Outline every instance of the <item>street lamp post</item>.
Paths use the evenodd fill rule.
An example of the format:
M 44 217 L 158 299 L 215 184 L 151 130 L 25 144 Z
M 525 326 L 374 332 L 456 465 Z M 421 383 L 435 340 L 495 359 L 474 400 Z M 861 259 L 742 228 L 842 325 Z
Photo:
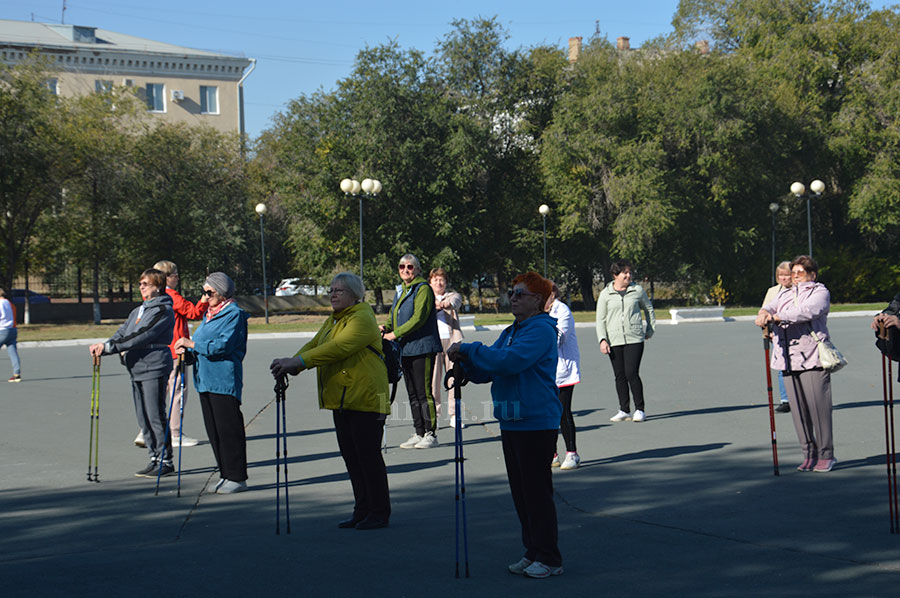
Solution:
M 806 199 L 808 234 L 808 256 L 813 257 L 812 244 L 811 221 L 811 214 L 810 199 L 813 197 L 819 198 L 825 189 L 825 185 L 821 180 L 815 179 L 810 185 L 810 190 L 812 194 L 805 193 L 806 189 L 804 185 L 799 182 L 795 182 L 791 185 L 790 190 L 798 199 Z
M 777 282 L 776 277 L 776 214 L 780 207 L 778 203 L 773 202 L 768 205 L 772 216 L 772 271 L 773 285 Z
M 263 203 L 258 203 L 255 208 L 256 213 L 259 215 L 260 225 L 261 252 L 262 268 L 262 284 L 264 297 L 265 319 L 267 325 L 269 322 L 268 299 L 267 288 L 266 263 L 264 241 L 264 235 L 263 218 L 267 210 L 267 206 Z
M 544 272 L 544 277 L 547 278 L 548 276 L 547 249 L 546 219 L 546 218 L 550 211 L 549 205 L 542 204 L 538 210 L 543 219 L 543 250 Z
M 376 198 L 382 189 L 382 184 L 379 180 L 366 178 L 361 183 L 354 179 L 344 178 L 340 184 L 340 189 L 344 192 L 345 196 L 359 197 L 359 207 L 360 271 L 360 277 L 362 280 L 364 271 L 363 260 L 363 251 L 364 247 L 363 238 L 363 198 L 372 199 Z M 359 196 L 361 190 L 363 195 Z

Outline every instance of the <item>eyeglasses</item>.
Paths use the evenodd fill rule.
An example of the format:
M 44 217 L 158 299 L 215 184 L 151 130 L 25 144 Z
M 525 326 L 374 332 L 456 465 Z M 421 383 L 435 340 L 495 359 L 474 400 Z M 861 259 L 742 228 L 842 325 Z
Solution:
M 139 287 L 143 287 L 156 286 L 150 282 L 145 281 L 141 281 L 140 283 L 139 281 Z
M 519 299 L 523 296 L 533 296 L 537 294 L 519 289 L 514 289 L 508 291 L 508 297 L 511 298 L 516 297 L 514 298 Z
M 346 289 L 338 288 L 330 288 L 332 289 L 328 289 L 328 294 L 330 295 L 334 294 L 335 295 L 342 295 L 346 293 L 347 291 Z
M 203 290 L 201 293 L 201 294 L 207 296 L 205 297 L 210 297 L 214 295 L 216 293 L 215 291 L 210 289 L 211 290 Z
M 808 273 L 803 269 L 794 269 L 796 270 L 792 270 L 791 274 L 794 275 L 802 275 Z
M 398 269 L 401 271 L 405 270 L 414 271 L 415 268 L 413 264 L 399 264 Z

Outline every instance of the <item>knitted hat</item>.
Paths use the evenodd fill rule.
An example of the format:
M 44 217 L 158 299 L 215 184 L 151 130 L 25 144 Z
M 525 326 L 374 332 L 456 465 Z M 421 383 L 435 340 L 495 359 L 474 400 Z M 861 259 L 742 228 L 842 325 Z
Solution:
M 218 294 L 227 299 L 232 297 L 235 292 L 235 285 L 231 278 L 223 272 L 215 272 L 208 275 L 206 279 L 205 283 L 214 289 Z

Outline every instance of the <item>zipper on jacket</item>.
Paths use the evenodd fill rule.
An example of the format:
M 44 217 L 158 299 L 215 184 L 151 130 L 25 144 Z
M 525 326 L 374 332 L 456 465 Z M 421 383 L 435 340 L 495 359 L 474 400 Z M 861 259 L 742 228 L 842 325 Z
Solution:
M 346 385 L 343 390 L 339 408 L 339 412 L 343 413 L 343 407 L 347 388 Z

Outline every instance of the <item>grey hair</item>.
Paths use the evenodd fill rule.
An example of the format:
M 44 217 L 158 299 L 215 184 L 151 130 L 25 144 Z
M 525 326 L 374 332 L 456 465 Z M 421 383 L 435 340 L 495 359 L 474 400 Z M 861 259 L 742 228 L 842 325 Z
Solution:
M 422 271 L 421 265 L 417 257 L 411 253 L 407 253 L 400 258 L 401 262 L 405 261 L 408 263 L 412 263 L 414 267 L 414 275 L 421 275 Z
M 356 301 L 360 301 L 364 298 L 365 292 L 364 282 L 357 275 L 350 272 L 341 272 L 334 276 L 331 283 L 332 288 L 337 282 L 341 285 L 354 296 Z
M 789 272 L 791 271 L 791 262 L 786 260 L 778 264 L 776 268 L 776 272 L 785 270 Z

